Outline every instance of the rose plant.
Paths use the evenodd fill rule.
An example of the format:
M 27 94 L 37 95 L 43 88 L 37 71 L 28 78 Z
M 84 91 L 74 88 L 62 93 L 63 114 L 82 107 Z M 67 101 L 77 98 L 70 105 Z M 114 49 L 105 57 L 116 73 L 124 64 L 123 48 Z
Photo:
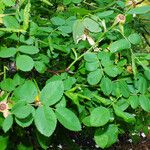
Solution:
M 150 122 L 150 48 L 149 34 L 150 30 L 150 6 L 139 2 L 127 1 L 105 0 L 101 1 L 97 0 L 92 1 L 87 0 L 0 0 L 0 62 L 0 109 L 0 150 L 15 148 L 20 150 L 23 149 L 36 149 L 40 148 L 47 149 L 53 141 L 52 138 L 55 134 L 61 134 L 59 128 L 63 128 L 75 132 L 81 132 L 85 129 L 92 131 L 95 143 L 101 148 L 108 148 L 117 142 L 119 136 L 128 133 L 134 140 L 142 132 L 148 135 L 148 126 Z

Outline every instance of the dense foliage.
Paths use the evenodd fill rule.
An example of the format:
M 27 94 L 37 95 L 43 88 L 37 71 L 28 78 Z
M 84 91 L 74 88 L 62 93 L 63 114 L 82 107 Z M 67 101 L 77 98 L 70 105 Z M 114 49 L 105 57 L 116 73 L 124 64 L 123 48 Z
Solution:
M 46 150 L 53 141 L 53 136 L 57 134 L 61 135 L 60 128 L 64 129 L 81 132 L 86 130 L 87 136 L 92 134 L 95 142 L 100 148 L 108 148 L 118 140 L 119 135 L 127 133 L 131 136 L 133 140 L 137 138 L 140 132 L 148 133 L 148 126 L 150 123 L 150 60 L 150 43 L 149 39 L 150 27 L 150 6 L 143 2 L 112 0 L 20 0 L 0 0 L 0 89 L 0 150 L 9 149 L 38 149 L 38 146 Z

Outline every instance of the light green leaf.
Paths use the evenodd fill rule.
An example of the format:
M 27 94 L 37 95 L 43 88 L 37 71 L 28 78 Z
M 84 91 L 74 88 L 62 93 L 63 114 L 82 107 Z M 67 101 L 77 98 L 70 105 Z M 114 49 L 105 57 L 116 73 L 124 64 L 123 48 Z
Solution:
M 83 0 L 72 0 L 72 2 L 77 4 L 81 2 Z
M 2 89 L 5 91 L 11 92 L 12 91 L 15 89 L 15 85 L 14 81 L 10 78 L 6 78 L 8 79 L 5 79 L 1 82 L 0 83 L 1 90 Z
M 128 99 L 130 104 L 133 109 L 136 109 L 139 105 L 139 99 L 137 95 L 133 95 L 128 98 L 130 99 Z
M 26 81 L 25 82 L 25 83 L 16 88 L 14 92 L 14 97 L 15 95 L 16 99 L 25 101 L 29 103 L 30 103 L 34 102 L 35 98 L 38 94 L 38 93 L 37 89 L 35 85 L 32 81 L 28 80 Z
M 52 23 L 55 25 L 60 26 L 65 24 L 65 20 L 62 18 L 58 17 L 54 17 L 52 18 L 51 19 Z
M 57 81 L 50 82 L 47 84 L 46 85 L 42 90 L 41 93 L 41 101 L 48 106 L 52 105 L 58 102 L 61 98 L 63 96 L 64 88 L 63 82 L 61 80 L 57 80 Z
M 98 107 L 94 109 L 91 113 L 90 118 L 90 122 L 91 126 L 97 127 L 105 125 L 109 120 L 110 118 L 110 114 L 109 109 L 108 109 L 104 107 Z
M 107 17 L 113 14 L 115 12 L 113 10 L 110 10 L 106 11 L 100 12 L 96 14 L 98 17 L 103 18 Z
M 73 77 L 71 77 L 67 78 L 67 79 L 63 81 L 64 85 L 64 89 L 67 90 L 71 89 L 71 88 L 76 81 L 77 80 Z
M 119 83 L 119 88 L 122 95 L 127 98 L 128 96 L 129 98 L 130 92 L 128 86 L 126 82 L 122 80 L 121 80 L 117 83 Z
M 27 54 L 35 54 L 39 52 L 39 49 L 37 47 L 33 46 L 28 46 L 22 45 L 24 46 L 21 46 L 17 49 L 21 52 Z
M 109 126 L 104 129 L 99 128 L 99 129 L 96 130 L 94 137 L 94 139 L 97 145 L 102 148 L 107 148 L 109 147 L 117 141 L 119 132 L 118 129 L 117 125 L 111 124 Z
M 122 73 L 123 69 L 122 67 L 118 67 L 114 65 L 109 65 L 111 66 L 106 66 L 104 69 L 105 73 L 111 77 L 115 77 Z
M 84 33 L 85 28 L 83 24 L 82 20 L 78 19 L 80 20 L 76 20 L 74 23 L 73 28 L 73 38 L 75 43 L 77 44 L 80 39 L 82 39 L 82 37 Z
M 66 5 L 70 4 L 71 2 L 71 0 L 63 0 L 63 4 Z
M 35 68 L 38 72 L 42 74 L 43 73 L 45 72 L 47 68 L 45 64 L 41 61 L 35 61 L 35 65 L 34 63 Z
M 17 118 L 22 119 L 23 119 L 29 116 L 32 112 L 33 107 L 30 105 L 24 105 L 24 103 L 19 102 L 15 104 L 12 110 L 12 114 L 14 114 Z
M 12 16 L 7 16 L 3 17 L 3 22 L 4 24 L 7 28 L 18 29 L 20 28 L 20 26 L 16 18 Z
M 131 46 L 130 42 L 125 39 L 121 39 L 121 40 L 116 41 L 110 44 L 109 48 L 112 53 L 113 53 L 127 49 L 130 49 L 131 47 Z
M 16 123 L 20 126 L 24 128 L 29 127 L 33 122 L 33 116 L 31 113 L 28 117 L 22 119 L 18 118 L 15 118 Z
M 139 98 L 140 105 L 144 111 L 145 110 L 146 112 L 150 112 L 150 99 L 145 95 L 140 95 Z
M 54 131 L 56 127 L 57 121 L 55 114 L 51 108 L 47 106 L 40 106 L 42 107 L 38 107 L 35 113 L 34 119 L 35 125 L 38 131 L 42 134 L 47 137 L 50 137 Z
M 139 34 L 135 33 L 132 34 L 128 37 L 129 41 L 133 44 L 140 44 L 141 40 L 141 38 Z
M 2 129 L 3 129 L 5 133 L 12 127 L 13 123 L 13 117 L 14 116 L 10 115 L 6 117 L 2 125 Z
M 16 87 L 17 86 L 23 84 L 25 81 L 26 80 L 22 77 L 17 73 L 16 73 L 13 78 L 13 81 Z
M 135 118 L 133 114 L 130 114 L 121 110 L 118 106 L 114 105 L 115 114 L 119 117 L 120 117 L 126 122 L 131 123 L 135 122 Z
M 88 62 L 97 62 L 98 60 L 97 55 L 95 53 L 89 52 L 84 55 L 84 60 L 86 60 Z
M 142 7 L 137 7 L 132 9 L 128 12 L 126 13 L 129 14 L 144 14 L 149 12 L 150 10 L 150 6 L 140 6 Z
M 101 97 L 95 94 L 93 94 L 93 97 L 96 98 L 96 101 L 105 105 L 106 105 L 106 106 L 111 104 L 111 100 L 109 99 L 107 99 L 103 97 Z
M 26 30 L 28 29 L 29 25 L 30 11 L 31 5 L 29 0 L 28 3 L 25 7 L 23 14 L 23 29 Z
M 70 110 L 67 108 L 59 107 L 57 108 L 55 113 L 56 113 L 57 118 L 62 125 L 66 128 L 72 131 L 80 131 L 81 129 L 81 125 L 79 120 L 75 114 Z
M 99 83 L 102 77 L 102 70 L 100 69 L 98 69 L 94 71 L 89 73 L 87 77 L 87 80 L 90 85 L 95 85 Z
M 11 48 L 1 47 L 0 50 L 0 57 L 3 58 L 13 57 L 16 53 L 17 52 L 16 48 Z
M 99 62 L 86 62 L 85 65 L 86 70 L 89 71 L 95 71 L 99 66 Z
M 13 0 L 2 0 L 2 1 L 6 6 L 10 7 L 15 5 L 15 1 Z
M 86 29 L 87 29 L 92 32 L 100 32 L 101 30 L 101 28 L 100 28 L 98 23 L 92 19 L 88 18 L 85 18 L 83 21 L 83 23 Z
M 16 60 L 16 64 L 17 68 L 21 70 L 26 72 L 32 70 L 34 66 L 34 62 L 32 58 L 26 55 L 21 55 L 17 56 Z

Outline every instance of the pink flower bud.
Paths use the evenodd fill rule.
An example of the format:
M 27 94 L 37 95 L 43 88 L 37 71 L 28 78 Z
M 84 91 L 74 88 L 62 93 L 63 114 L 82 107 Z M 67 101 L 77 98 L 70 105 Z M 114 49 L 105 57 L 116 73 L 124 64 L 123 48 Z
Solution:
M 118 16 L 117 14 L 116 21 L 118 23 L 124 24 L 126 20 L 126 18 L 123 14 L 119 14 Z

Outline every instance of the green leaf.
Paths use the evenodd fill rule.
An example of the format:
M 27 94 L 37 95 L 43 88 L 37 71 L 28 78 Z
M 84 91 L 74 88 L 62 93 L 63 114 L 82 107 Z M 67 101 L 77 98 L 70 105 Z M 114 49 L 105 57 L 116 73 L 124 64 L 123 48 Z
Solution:
M 67 108 L 60 107 L 58 108 L 57 108 L 55 113 L 56 113 L 57 118 L 62 125 L 66 128 L 72 131 L 79 131 L 81 130 L 81 126 L 80 122 L 78 118 L 72 111 Z
M 83 0 L 72 0 L 73 3 L 77 4 L 81 2 Z
M 127 98 L 128 96 L 129 98 L 130 92 L 128 86 L 126 82 L 122 80 L 121 80 L 117 83 L 119 83 L 119 88 L 122 95 Z
M 7 28 L 18 29 L 20 28 L 20 26 L 18 22 L 15 17 L 11 16 L 6 16 L 4 17 L 3 18 L 3 22 L 4 24 Z
M 83 24 L 82 20 L 77 20 L 74 22 L 73 29 L 73 38 L 75 43 L 77 44 L 78 42 L 82 37 L 84 33 L 85 28 Z
M 121 39 L 121 40 L 116 41 L 110 44 L 109 48 L 112 53 L 113 53 L 127 49 L 130 49 L 131 47 L 131 46 L 130 42 L 125 39 Z
M 18 118 L 15 118 L 16 123 L 20 126 L 24 128 L 27 127 L 29 127 L 33 122 L 33 116 L 31 113 L 28 117 L 22 119 Z M 34 110 L 34 109 L 33 108 L 33 110 Z
M 99 66 L 99 62 L 86 62 L 85 65 L 86 70 L 89 71 L 95 71 Z
M 129 103 L 128 103 L 127 99 L 122 98 L 118 100 L 117 100 L 116 104 L 119 108 L 120 109 L 123 111 L 127 109 L 129 107 Z
M 47 106 L 40 106 L 42 107 L 38 107 L 35 113 L 34 119 L 35 125 L 39 132 L 45 136 L 48 137 L 50 137 L 54 131 L 56 127 L 57 121 L 55 114 L 51 108 Z
M 100 32 L 101 30 L 101 28 L 100 28 L 98 23 L 92 19 L 88 18 L 85 18 L 83 21 L 83 23 L 86 29 L 87 29 L 92 32 Z
M 73 85 L 74 83 L 75 85 L 76 79 L 74 77 L 70 77 L 68 78 L 65 80 L 64 80 L 63 84 L 64 82 L 64 89 L 67 90 L 71 89 Z
M 0 149 L 2 150 L 6 150 L 9 140 L 8 137 L 4 136 L 0 136 Z
M 44 136 L 37 131 L 36 134 L 37 139 L 39 144 L 40 144 L 41 148 L 44 148 L 42 149 L 47 150 L 49 146 L 51 143 L 51 137 L 49 137 L 49 138 Z
M 112 82 L 109 78 L 105 77 L 103 77 L 101 82 L 100 85 L 101 89 L 104 94 L 108 96 L 108 94 L 109 96 L 112 91 L 112 86 L 113 86 Z
M 24 103 L 19 102 L 15 104 L 12 110 L 12 113 L 18 118 L 22 119 L 28 117 L 32 112 L 33 107 L 30 105 L 24 105 Z
M 143 6 L 135 8 L 134 8 L 127 12 L 127 14 L 144 14 L 149 12 L 150 10 L 150 6 Z
M 71 26 L 61 26 L 57 28 L 59 29 L 57 30 L 61 30 L 60 31 L 67 34 L 72 32 L 72 30 Z
M 130 104 L 133 109 L 136 109 L 139 105 L 139 99 L 137 95 L 133 95 L 128 98 L 130 99 L 128 99 Z
M 17 68 L 21 70 L 26 72 L 32 70 L 34 66 L 34 62 L 32 58 L 26 55 L 21 55 L 17 56 L 16 60 L 16 64 Z
M 35 54 L 39 52 L 39 49 L 37 47 L 33 46 L 21 46 L 17 49 L 21 52 L 27 54 Z
M 63 25 L 65 24 L 65 20 L 62 18 L 58 17 L 55 17 L 51 18 L 51 20 L 53 24 L 58 26 Z
M 145 110 L 146 112 L 150 112 L 150 99 L 145 95 L 140 95 L 139 98 L 140 105 L 144 111 Z
M 71 2 L 71 0 L 63 0 L 63 4 L 66 5 L 70 4 Z
M 109 99 L 107 99 L 103 97 L 101 97 L 95 94 L 93 94 L 93 97 L 97 99 L 97 102 L 99 102 L 105 105 L 106 105 L 106 106 L 111 104 L 111 100 Z
M 91 126 L 97 127 L 105 125 L 109 120 L 110 118 L 110 114 L 109 109 L 108 109 L 104 107 L 98 107 L 94 109 L 91 113 L 90 118 L 90 122 Z
M 31 5 L 29 0 L 27 4 L 25 7 L 23 17 L 24 21 L 23 19 L 23 29 L 26 30 L 27 30 L 29 26 L 30 12 Z
M 102 70 L 100 69 L 98 69 L 94 71 L 89 73 L 87 77 L 87 80 L 90 85 L 95 85 L 99 83 L 102 77 Z
M 15 89 L 14 94 L 16 98 L 16 99 L 28 102 L 29 103 L 30 103 L 34 102 L 35 98 L 38 94 L 38 93 L 37 89 L 35 85 L 32 81 L 28 80 L 26 81 L 25 82 L 25 83 L 21 85 L 17 88 Z
M 100 12 L 96 14 L 98 17 L 103 18 L 107 17 L 113 14 L 115 12 L 113 10 L 110 10 L 106 11 Z
M 34 63 L 35 68 L 38 72 L 42 74 L 43 73 L 45 72 L 47 68 L 45 64 L 41 61 L 35 61 L 35 65 Z
M 84 118 L 83 119 L 82 121 L 84 125 L 88 127 L 91 127 L 90 118 L 90 116 L 88 116 Z
M 114 65 L 109 65 L 111 66 L 106 66 L 104 69 L 105 73 L 111 77 L 115 77 L 122 73 L 123 69 L 122 67 L 118 67 Z
M 104 148 L 108 148 L 109 147 L 117 141 L 119 132 L 118 129 L 117 125 L 111 124 L 109 126 L 104 129 L 98 128 L 100 129 L 97 129 L 95 133 L 94 138 L 95 141 L 98 146 L 104 149 Z
M 66 98 L 63 96 L 59 103 L 55 105 L 56 108 L 61 107 L 66 107 Z
M 4 89 L 2 90 L 10 92 L 13 91 L 15 89 L 15 85 L 14 81 L 10 78 L 6 78 L 8 79 L 4 79 L 0 84 L 1 89 Z
M 98 60 L 97 55 L 95 53 L 89 52 L 84 55 L 84 60 L 86 60 L 88 62 L 97 62 Z
M 23 84 L 25 81 L 26 80 L 22 77 L 17 73 L 16 73 L 13 79 L 13 81 L 16 87 L 17 86 Z
M 50 82 L 47 84 L 46 85 L 42 90 L 41 93 L 41 101 L 48 106 L 52 105 L 58 102 L 61 98 L 63 96 L 64 88 L 63 82 L 61 80 Z
M 144 74 L 149 81 L 150 79 L 150 70 L 146 70 L 145 69 Z
M 142 94 L 146 93 L 148 87 L 148 83 L 146 79 L 144 77 L 140 76 L 138 82 L 137 80 L 137 85 L 136 86 L 138 90 L 138 92 L 142 93 Z
M 2 1 L 6 6 L 10 7 L 15 5 L 15 2 L 12 0 L 2 0 Z
M 1 47 L 0 50 L 0 57 L 3 58 L 13 57 L 16 53 L 17 52 L 16 48 L 11 48 Z
M 128 123 L 132 123 L 135 122 L 135 118 L 133 114 L 130 114 L 126 112 L 123 112 L 118 106 L 114 105 L 115 114 L 123 119 L 124 121 Z
M 132 34 L 128 37 L 129 41 L 133 44 L 140 44 L 141 42 L 141 38 L 139 34 L 135 33 Z
M 5 133 L 12 127 L 13 123 L 13 117 L 14 116 L 10 115 L 6 117 L 2 125 L 2 129 L 3 129 Z

